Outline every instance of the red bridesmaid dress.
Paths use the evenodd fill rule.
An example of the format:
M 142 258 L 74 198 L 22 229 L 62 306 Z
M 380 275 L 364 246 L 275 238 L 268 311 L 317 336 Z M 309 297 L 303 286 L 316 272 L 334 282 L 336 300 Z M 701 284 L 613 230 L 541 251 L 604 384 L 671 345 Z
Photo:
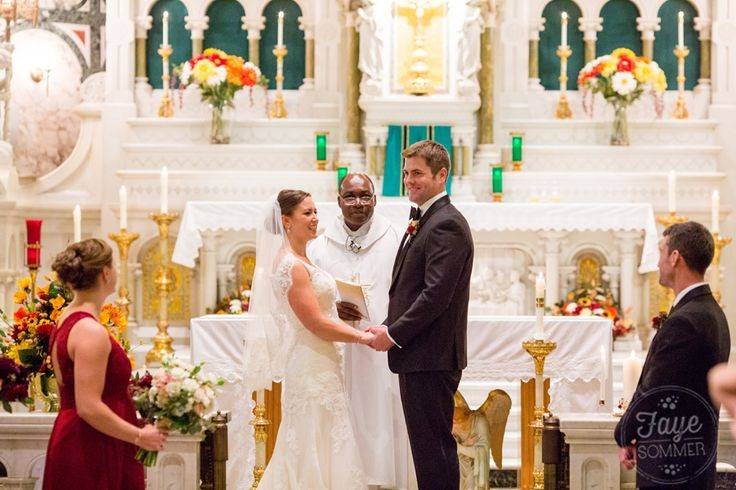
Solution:
M 74 385 L 74 364 L 67 351 L 67 341 L 70 332 L 78 321 L 86 317 L 94 318 L 91 314 L 84 312 L 73 312 L 51 334 L 50 349 L 57 343 L 57 359 L 63 383 L 60 387 L 60 408 L 49 441 L 43 478 L 43 490 L 71 489 L 78 490 L 145 490 L 144 470 L 141 463 L 135 460 L 136 446 L 99 432 L 78 416 L 75 404 Z M 101 398 L 106 405 L 119 416 L 134 425 L 138 425 L 135 408 L 128 391 L 128 386 L 132 368 L 125 352 L 114 339 L 110 336 L 111 347 L 105 373 L 105 384 Z

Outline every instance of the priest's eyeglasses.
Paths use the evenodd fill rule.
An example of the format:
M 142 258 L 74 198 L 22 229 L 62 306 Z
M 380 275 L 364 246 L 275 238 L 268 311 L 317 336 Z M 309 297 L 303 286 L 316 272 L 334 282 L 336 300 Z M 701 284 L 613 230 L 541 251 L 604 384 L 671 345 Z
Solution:
M 341 198 L 346 204 L 350 205 L 354 205 L 359 203 L 363 205 L 367 205 L 371 203 L 374 197 L 373 195 L 369 196 L 347 196 L 345 197 L 341 196 Z

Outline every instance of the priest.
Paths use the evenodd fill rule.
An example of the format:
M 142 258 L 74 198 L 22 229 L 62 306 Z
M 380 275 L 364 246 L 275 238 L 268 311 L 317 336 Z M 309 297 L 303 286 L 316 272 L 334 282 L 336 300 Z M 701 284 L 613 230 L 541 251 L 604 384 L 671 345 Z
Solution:
M 343 179 L 338 192 L 338 202 L 341 212 L 334 221 L 327 223 L 324 233 L 310 243 L 307 254 L 314 264 L 331 274 L 335 279 L 362 285 L 369 317 L 362 316 L 356 305 L 339 301 L 337 307 L 340 318 L 360 329 L 364 329 L 382 320 L 387 314 L 389 290 L 393 263 L 400 241 L 398 233 L 387 219 L 374 212 L 376 197 L 372 180 L 366 174 L 350 173 Z M 368 483 L 373 488 L 407 488 L 408 483 L 407 469 L 410 458 L 408 440 L 402 412 L 396 377 L 391 374 L 387 366 L 386 353 L 357 345 L 345 345 L 345 375 L 355 430 Z

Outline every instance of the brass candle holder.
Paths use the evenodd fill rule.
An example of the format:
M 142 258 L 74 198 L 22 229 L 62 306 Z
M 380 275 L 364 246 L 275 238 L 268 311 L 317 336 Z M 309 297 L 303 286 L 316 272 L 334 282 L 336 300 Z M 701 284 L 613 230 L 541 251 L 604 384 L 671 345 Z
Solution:
M 720 264 L 721 254 L 724 247 L 732 243 L 732 237 L 723 237 L 717 232 L 713 233 L 714 245 L 714 255 L 712 263 L 713 271 L 711 281 L 714 297 L 719 304 L 721 303 L 722 295 L 720 288 Z
M 158 54 L 162 57 L 162 69 L 163 73 L 162 77 L 163 87 L 163 93 L 158 110 L 158 117 L 168 118 L 173 117 L 173 103 L 170 94 L 170 88 L 169 59 L 173 52 L 172 46 L 168 44 L 162 44 L 158 50 Z
M 542 459 L 542 437 L 544 426 L 545 407 L 544 406 L 544 366 L 546 358 L 550 353 L 556 349 L 557 343 L 543 339 L 528 340 L 523 342 L 521 347 L 533 357 L 535 368 L 535 398 L 534 421 L 530 424 L 534 434 L 534 463 L 533 478 L 534 482 L 533 487 L 536 490 L 544 490 L 544 465 Z
M 132 243 L 141 236 L 137 233 L 129 232 L 124 228 L 116 233 L 112 232 L 107 236 L 117 244 L 120 258 L 120 271 L 118 281 L 118 297 L 115 302 L 120 309 L 127 323 L 129 315 L 129 306 L 131 302 L 129 298 L 129 294 L 127 282 L 128 278 L 128 251 Z M 127 330 L 124 335 L 125 340 L 129 340 Z
M 248 423 L 254 427 L 255 453 L 255 465 L 253 471 L 253 479 L 252 490 L 256 490 L 265 471 L 266 461 L 266 443 L 268 438 L 267 429 L 270 422 L 266 417 L 265 395 L 263 389 L 256 391 L 256 404 L 253 410 L 254 419 Z
M 572 51 L 569 45 L 560 45 L 555 53 L 560 59 L 560 74 L 559 78 L 560 86 L 560 94 L 555 113 L 555 118 L 560 119 L 568 119 L 572 118 L 572 114 L 566 94 L 568 77 L 567 74 L 567 59 L 571 56 Z
M 655 218 L 657 222 L 661 224 L 666 228 L 674 224 L 677 224 L 685 222 L 689 220 L 689 218 L 685 216 L 681 216 L 676 214 L 676 212 L 670 212 L 666 215 L 660 215 Z
M 289 53 L 285 45 L 276 45 L 272 51 L 277 60 L 277 73 L 275 78 L 276 84 L 276 94 L 274 102 L 269 111 L 269 117 L 279 119 L 286 118 L 288 114 L 284 104 L 283 91 L 283 83 L 284 79 L 283 72 L 283 59 Z
M 678 59 L 678 73 L 677 77 L 678 89 L 678 94 L 673 114 L 674 119 L 686 119 L 690 116 L 686 106 L 684 98 L 685 84 L 686 77 L 685 76 L 685 59 L 689 54 L 689 50 L 685 45 L 675 47 L 673 52 Z
M 160 265 L 156 275 L 155 282 L 159 295 L 159 307 L 157 327 L 158 331 L 153 338 L 153 347 L 146 355 L 146 364 L 148 365 L 160 363 L 164 355 L 173 353 L 172 339 L 168 333 L 168 296 L 173 287 L 173 274 L 170 268 L 169 251 L 169 228 L 172 222 L 178 218 L 178 213 L 151 213 L 150 217 L 158 225 L 159 235 Z

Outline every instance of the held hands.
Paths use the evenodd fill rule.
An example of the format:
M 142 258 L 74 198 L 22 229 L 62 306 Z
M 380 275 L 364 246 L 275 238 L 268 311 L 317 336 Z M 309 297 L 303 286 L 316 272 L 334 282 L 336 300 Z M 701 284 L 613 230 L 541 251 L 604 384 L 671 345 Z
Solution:
M 152 451 L 161 451 L 168 436 L 168 431 L 159 428 L 152 424 L 148 424 L 139 430 L 138 435 L 135 440 L 134 444 L 145 450 Z
M 387 331 L 387 327 L 383 325 L 378 325 L 380 326 L 375 326 L 368 329 L 368 333 L 369 332 L 376 336 L 369 345 L 377 351 L 386 351 L 395 346 L 393 342 L 389 337 Z
M 623 447 L 619 448 L 619 459 L 622 466 L 624 468 L 627 470 L 631 470 L 635 467 L 636 463 L 636 450 L 634 445 L 630 445 Z

